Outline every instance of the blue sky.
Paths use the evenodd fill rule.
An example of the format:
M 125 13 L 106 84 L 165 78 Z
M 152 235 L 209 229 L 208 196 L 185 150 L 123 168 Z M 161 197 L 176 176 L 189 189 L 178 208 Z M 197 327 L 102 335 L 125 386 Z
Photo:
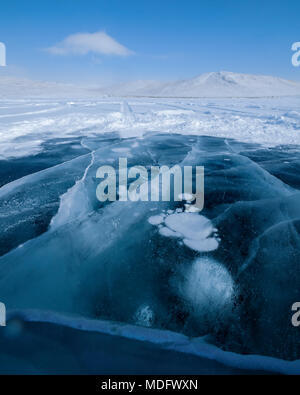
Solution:
M 204 72 L 225 70 L 237 72 L 275 75 L 300 81 L 300 68 L 293 67 L 291 63 L 291 46 L 293 42 L 300 41 L 300 1 L 237 0 L 89 0 L 2 0 L 0 7 L 0 40 L 7 45 L 7 68 L 1 68 L 0 75 L 6 73 L 37 79 L 85 83 L 107 83 L 138 79 L 148 79 L 171 80 L 193 77 Z M 76 33 L 90 33 L 91 35 L 80 36 Z M 92 36 L 96 32 L 100 32 L 100 36 Z

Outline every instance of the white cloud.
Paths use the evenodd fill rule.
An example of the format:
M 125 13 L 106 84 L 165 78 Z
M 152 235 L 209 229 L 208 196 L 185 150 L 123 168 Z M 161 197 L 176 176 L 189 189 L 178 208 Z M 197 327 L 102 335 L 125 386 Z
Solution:
M 64 40 L 53 46 L 47 49 L 47 51 L 53 54 L 58 55 L 65 55 L 69 54 L 84 55 L 91 53 L 106 55 L 128 56 L 134 53 L 118 42 L 103 31 L 92 33 L 79 33 L 67 36 Z

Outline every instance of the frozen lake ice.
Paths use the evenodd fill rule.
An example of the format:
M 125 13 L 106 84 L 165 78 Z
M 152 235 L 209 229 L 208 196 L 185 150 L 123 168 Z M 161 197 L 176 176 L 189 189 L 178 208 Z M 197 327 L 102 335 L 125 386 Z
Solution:
M 237 355 L 261 355 L 243 366 L 247 369 L 288 372 L 291 362 L 300 359 L 300 330 L 291 325 L 291 305 L 299 299 L 300 279 L 300 177 L 300 98 L 286 98 L 261 99 L 125 99 L 111 98 L 95 100 L 13 100 L 0 102 L 0 301 L 5 303 L 10 314 L 17 310 L 23 321 L 32 323 L 7 327 L 0 337 L 10 336 L 22 343 L 30 340 L 31 332 L 48 322 L 62 327 L 87 320 L 112 323 L 116 326 L 128 325 L 131 338 L 135 339 L 140 327 L 146 327 L 154 344 L 158 333 L 175 333 L 172 338 L 173 350 L 179 349 L 183 337 L 197 339 L 195 348 L 212 347 L 224 364 L 224 352 L 234 356 L 226 358 L 226 366 L 236 366 Z M 129 166 L 176 165 L 205 166 L 205 195 L 204 210 L 200 213 L 186 213 L 184 202 L 122 202 L 100 203 L 96 197 L 96 170 L 103 165 L 117 166 L 119 156 L 127 156 Z M 13 351 L 8 342 L 1 360 L 14 371 L 14 360 L 27 361 L 27 353 Z M 40 371 L 47 372 L 44 360 Z M 191 352 L 189 346 L 180 352 Z

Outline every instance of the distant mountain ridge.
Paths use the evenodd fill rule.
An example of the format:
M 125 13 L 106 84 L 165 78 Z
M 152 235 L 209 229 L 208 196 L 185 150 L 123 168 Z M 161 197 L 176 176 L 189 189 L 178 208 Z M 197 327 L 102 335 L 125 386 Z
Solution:
M 69 84 L 50 82 L 33 81 L 26 79 L 19 79 L 11 77 L 0 77 L 0 98 L 47 97 L 74 97 L 125 96 L 148 97 L 188 97 L 192 98 L 211 97 L 259 97 L 282 96 L 291 96 L 300 95 L 300 82 L 292 81 L 277 77 L 260 75 L 243 74 L 223 71 L 206 73 L 190 79 L 169 82 L 151 81 L 143 80 L 124 83 L 106 87 L 82 87 Z
M 156 81 L 136 81 L 131 83 L 121 84 L 108 89 L 108 93 L 114 95 L 168 97 L 251 97 L 274 96 L 279 96 L 300 95 L 300 82 L 291 81 L 277 77 L 269 76 L 244 74 L 222 71 L 202 74 L 194 78 L 172 82 L 160 83 Z

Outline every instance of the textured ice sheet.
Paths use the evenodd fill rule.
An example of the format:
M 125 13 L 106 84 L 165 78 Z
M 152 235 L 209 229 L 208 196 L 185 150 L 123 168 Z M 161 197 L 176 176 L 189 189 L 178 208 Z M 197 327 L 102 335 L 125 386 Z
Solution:
M 186 374 L 251 374 L 260 373 L 299 374 L 300 366 L 300 361 L 289 362 L 265 356 L 253 355 L 242 355 L 222 350 L 211 344 L 204 338 L 196 338 L 192 339 L 177 333 L 101 320 L 92 320 L 80 317 L 63 315 L 53 312 L 31 311 L 14 311 L 9 314 L 7 328 L 1 332 L 0 341 L 2 348 L 0 373 L 32 373 L 105 374 L 127 373 Z M 22 353 L 16 344 L 22 344 L 21 337 L 33 339 L 38 331 L 39 350 L 34 344 L 30 349 L 30 354 Z M 55 346 L 57 358 L 53 356 L 53 349 L 48 347 L 49 337 Z M 118 350 L 127 350 L 125 364 L 123 356 Z
M 193 338 L 209 334 L 216 345 L 226 350 L 242 354 L 261 354 L 292 360 L 299 358 L 299 331 L 290 324 L 291 306 L 297 299 L 300 286 L 300 237 L 299 180 L 300 158 L 298 146 L 290 145 L 298 139 L 299 120 L 296 108 L 297 99 L 244 101 L 132 100 L 120 107 L 121 100 L 106 99 L 88 103 L 84 101 L 65 103 L 66 107 L 55 112 L 24 115 L 25 111 L 17 106 L 10 108 L 10 116 L 2 118 L 3 157 L 8 166 L 18 158 L 11 158 L 17 145 L 26 142 L 24 155 L 34 152 L 37 134 L 44 143 L 38 145 L 41 154 L 29 157 L 30 166 L 26 164 L 26 156 L 21 156 L 25 176 L 20 178 L 16 170 L 15 181 L 0 187 L 0 240 L 2 244 L 0 263 L 0 300 L 7 304 L 8 309 L 36 309 L 81 315 L 87 318 L 104 319 L 171 330 Z M 200 165 L 205 167 L 205 207 L 202 213 L 187 213 L 184 202 L 118 202 L 102 204 L 96 198 L 96 169 L 103 164 L 117 166 L 119 156 L 128 155 L 129 166 L 173 165 Z M 45 142 L 49 143 L 48 138 L 62 148 L 51 151 L 53 158 L 45 157 Z M 44 158 L 47 169 L 33 173 L 34 158 Z M 39 124 L 41 117 L 50 118 L 52 127 Z M 66 134 L 70 140 L 56 141 L 54 136 Z M 225 309 L 222 304 L 221 293 L 229 294 Z M 19 129 L 9 134 L 9 128 L 18 124 Z M 239 141 L 228 137 L 239 136 Z

